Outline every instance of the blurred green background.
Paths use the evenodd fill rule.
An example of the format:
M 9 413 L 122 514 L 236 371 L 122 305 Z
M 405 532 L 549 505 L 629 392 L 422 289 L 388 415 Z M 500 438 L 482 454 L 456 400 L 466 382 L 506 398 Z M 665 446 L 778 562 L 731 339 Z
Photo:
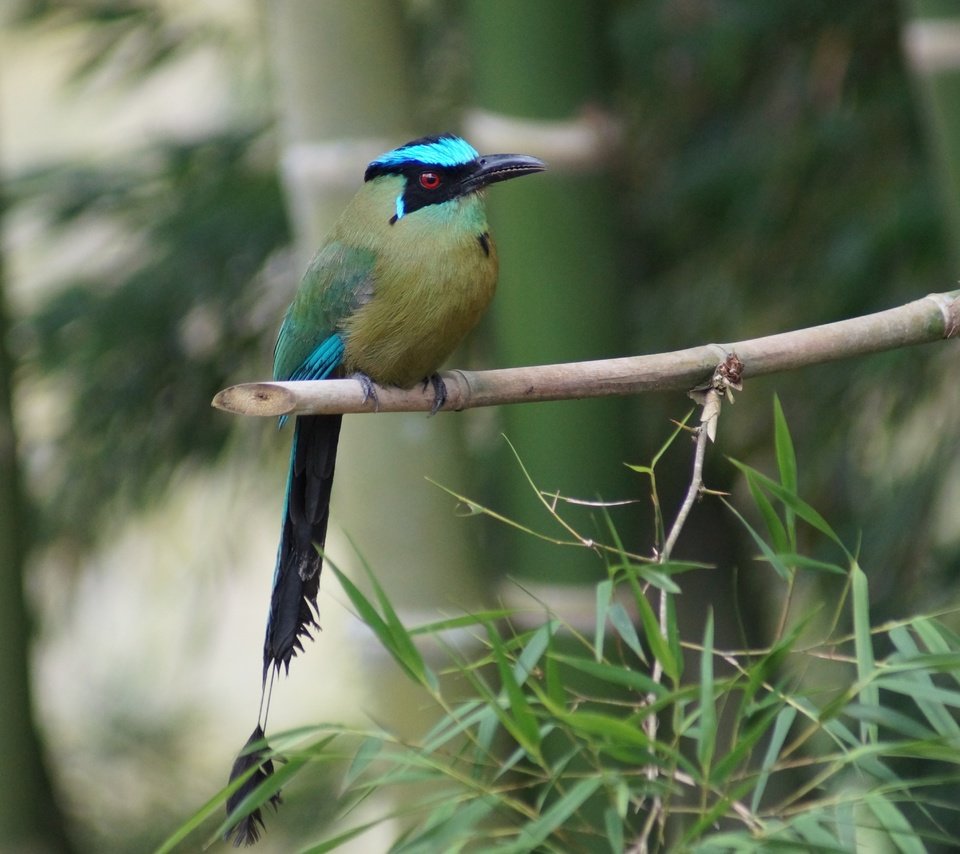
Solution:
M 274 333 L 309 254 L 374 155 L 424 133 L 480 127 L 491 113 L 540 124 L 606 116 L 620 131 L 589 158 L 491 192 L 490 211 L 503 265 L 495 310 L 455 360 L 459 366 L 497 367 L 670 350 L 711 341 L 732 341 L 854 316 L 956 287 L 960 158 L 960 47 L 929 49 L 936 26 L 949 23 L 955 4 L 809 0 L 636 0 L 237 2 L 16 0 L 0 9 L 0 333 L 0 621 L 5 731 L 0 741 L 0 850 L 140 852 L 154 845 L 219 788 L 253 720 L 288 438 L 266 422 L 229 417 L 208 407 L 219 387 L 269 375 Z M 347 419 L 330 548 L 346 565 L 354 558 L 348 535 L 412 618 L 506 598 L 514 602 L 521 585 L 577 613 L 590 605 L 599 562 L 574 549 L 558 553 L 483 521 L 468 519 L 425 475 L 554 535 L 501 436 L 506 433 L 541 488 L 584 499 L 642 499 L 613 513 L 628 546 L 649 554 L 652 525 L 645 485 L 621 464 L 647 462 L 691 404 L 680 394 L 626 400 L 536 405 L 452 416 Z M 960 352 L 953 342 L 753 380 L 721 418 L 719 444 L 706 465 L 708 486 L 737 492 L 722 454 L 770 467 L 772 392 L 779 393 L 797 445 L 803 493 L 860 551 L 881 618 L 955 603 L 960 568 Z M 277 691 L 273 727 L 368 715 L 416 730 L 417 700 L 382 696 L 389 671 L 324 578 L 320 634 Z M 753 548 L 715 506 L 697 507 L 676 556 L 713 562 L 718 569 L 685 576 L 682 619 L 696 627 L 712 602 L 722 642 L 762 642 L 772 608 L 751 568 Z M 261 849 L 283 851 L 327 820 L 331 799 L 302 786 Z M 678 444 L 659 475 L 667 516 L 681 499 L 690 458 Z M 521 128 L 497 145 L 550 159 Z M 589 536 L 598 532 L 592 513 L 564 511 Z

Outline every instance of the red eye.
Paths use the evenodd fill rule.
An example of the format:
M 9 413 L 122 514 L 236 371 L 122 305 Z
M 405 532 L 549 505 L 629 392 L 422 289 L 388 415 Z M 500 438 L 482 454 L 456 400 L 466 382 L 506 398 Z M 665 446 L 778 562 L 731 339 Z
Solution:
M 437 173 L 428 171 L 420 174 L 419 179 L 419 183 L 424 189 L 431 190 L 437 189 L 441 183 L 441 178 Z

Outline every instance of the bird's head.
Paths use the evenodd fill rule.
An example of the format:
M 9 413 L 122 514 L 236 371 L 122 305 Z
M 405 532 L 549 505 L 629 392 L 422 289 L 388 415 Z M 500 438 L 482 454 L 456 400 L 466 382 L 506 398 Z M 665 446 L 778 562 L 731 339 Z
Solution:
M 364 177 L 365 182 L 375 181 L 384 176 L 398 176 L 403 178 L 402 189 L 396 199 L 395 215 L 389 220 L 394 223 L 403 217 L 429 205 L 441 204 L 479 191 L 490 184 L 545 170 L 547 166 L 540 160 L 529 155 L 509 154 L 480 155 L 466 140 L 451 134 L 443 134 L 416 139 L 380 156 L 369 164 Z

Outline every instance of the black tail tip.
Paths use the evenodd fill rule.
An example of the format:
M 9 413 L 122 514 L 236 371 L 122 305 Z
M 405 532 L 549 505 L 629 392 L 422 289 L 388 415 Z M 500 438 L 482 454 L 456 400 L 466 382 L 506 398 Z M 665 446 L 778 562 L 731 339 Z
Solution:
M 274 773 L 273 759 L 268 757 L 270 753 L 262 727 L 258 724 L 235 761 L 231 770 L 229 783 L 249 774 L 244 782 L 228 799 L 226 805 L 228 818 L 232 818 L 237 809 L 248 796 Z M 224 835 L 224 839 L 237 847 L 249 846 L 257 843 L 264 828 L 262 809 L 258 806 L 232 823 Z M 268 803 L 276 809 L 282 800 L 278 791 L 269 797 Z

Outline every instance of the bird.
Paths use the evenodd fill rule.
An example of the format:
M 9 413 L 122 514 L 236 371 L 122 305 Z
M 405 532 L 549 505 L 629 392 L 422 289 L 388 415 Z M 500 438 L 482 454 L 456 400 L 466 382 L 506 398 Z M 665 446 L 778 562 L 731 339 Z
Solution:
M 434 390 L 433 414 L 444 406 L 447 390 L 437 370 L 480 319 L 494 295 L 498 277 L 498 255 L 485 215 L 484 190 L 492 184 L 545 170 L 547 165 L 535 156 L 516 154 L 482 155 L 461 136 L 447 133 L 417 138 L 379 156 L 367 165 L 362 186 L 345 207 L 307 268 L 281 325 L 274 352 L 275 380 L 320 380 L 353 376 L 362 383 L 365 398 L 376 400 L 376 386 L 410 388 L 422 382 Z M 227 801 L 228 815 L 273 771 L 265 744 L 266 715 L 263 702 L 269 677 L 289 671 L 290 663 L 319 626 L 317 600 L 342 415 L 296 416 L 263 654 L 261 709 L 256 727 L 232 769 L 230 780 L 250 775 Z M 227 835 L 237 846 L 256 842 L 264 825 L 259 808 L 233 824 Z

